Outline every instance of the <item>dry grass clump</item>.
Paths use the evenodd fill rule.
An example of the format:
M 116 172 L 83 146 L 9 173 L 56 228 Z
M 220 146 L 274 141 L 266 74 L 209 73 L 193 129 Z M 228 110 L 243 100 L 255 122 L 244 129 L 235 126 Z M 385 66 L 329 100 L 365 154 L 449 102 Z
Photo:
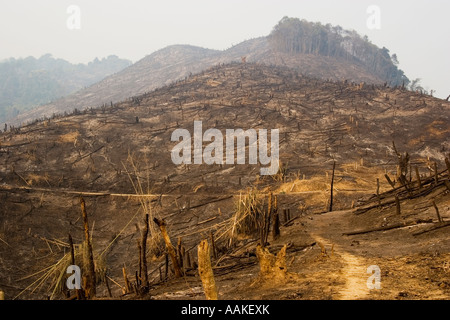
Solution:
M 287 164 L 285 165 L 280 161 L 278 161 L 278 170 L 276 174 L 271 176 L 275 182 L 284 182 L 287 176 L 288 165 Z
M 140 176 L 140 171 L 132 155 L 129 153 L 126 164 L 124 162 L 123 166 L 127 174 L 135 192 L 138 196 L 144 217 L 148 213 L 149 221 L 153 221 L 156 216 L 151 204 L 153 197 L 150 183 L 149 168 L 149 164 L 147 163 L 145 172 L 147 176 L 144 178 Z M 147 240 L 149 249 L 155 256 L 159 256 L 164 251 L 164 247 L 161 235 L 155 224 L 151 223 L 149 225 L 149 231 Z M 128 169 L 127 165 L 128 165 L 132 168 Z M 147 183 L 143 183 L 143 179 Z
M 258 230 L 259 224 L 260 214 L 263 210 L 264 201 L 258 193 L 257 189 L 249 189 L 247 194 L 240 196 L 236 204 L 234 219 L 235 223 L 233 233 L 238 234 L 248 235 L 252 234 Z
M 325 180 L 325 177 L 317 177 L 317 176 L 307 180 L 296 179 L 292 181 L 281 184 L 277 191 L 277 192 L 282 193 L 290 193 L 311 192 L 324 192 L 329 190 L 330 183 Z
M 304 204 L 306 207 L 321 206 L 325 205 L 329 199 L 330 184 L 331 180 L 327 182 L 326 177 L 317 177 L 317 176 L 307 180 L 297 179 L 292 181 L 281 184 L 275 193 L 289 194 L 290 193 L 304 193 L 305 195 Z
M 58 139 L 59 142 L 68 143 L 74 143 L 77 139 L 79 135 L 80 135 L 78 131 L 73 131 L 66 134 L 61 135 Z
M 235 212 L 233 216 L 217 225 L 217 230 L 214 234 L 216 241 L 227 241 L 227 246 L 231 247 L 235 240 L 246 238 L 250 236 L 260 236 L 259 234 L 262 224 L 263 226 L 265 203 L 265 195 L 261 193 L 255 188 L 249 188 L 246 194 L 241 194 L 235 204 Z
M 379 167 L 370 167 L 362 165 L 360 161 L 354 163 L 342 164 L 335 173 L 334 188 L 334 196 L 345 202 L 348 208 L 353 200 L 359 194 L 376 193 L 377 187 L 377 179 L 379 179 L 380 187 L 380 193 L 392 189 L 384 178 L 385 170 Z M 305 195 L 304 202 L 307 207 L 326 207 L 328 200 L 329 202 L 331 183 L 331 170 L 325 171 L 323 175 L 316 175 L 308 179 L 301 179 L 299 175 L 291 181 L 282 183 L 274 193 L 288 194 L 293 193 Z
M 48 284 L 45 292 L 50 294 L 50 299 L 54 299 L 56 295 L 64 292 L 67 288 L 66 283 L 67 279 L 71 274 L 67 274 L 67 269 L 72 263 L 71 251 L 70 251 L 54 264 L 47 267 L 37 272 L 18 280 L 25 280 L 41 275 L 33 282 L 17 295 L 14 299 L 16 299 L 26 291 L 30 290 L 30 293 L 34 293 L 38 290 L 42 290 L 45 285 Z M 88 249 L 84 242 L 78 245 L 74 244 L 74 255 L 75 263 L 81 270 L 81 275 L 88 273 L 87 251 Z M 107 270 L 106 262 L 103 255 L 96 255 L 94 260 L 96 279 L 96 283 L 99 284 L 105 281 Z
M 258 229 L 257 212 L 261 205 L 256 187 L 255 189 L 249 189 L 246 195 L 240 194 L 239 198 L 236 203 L 235 212 L 232 217 L 216 225 L 216 231 L 214 234 L 215 242 L 225 242 L 227 247 L 231 247 L 235 239 L 238 239 L 240 234 L 253 232 Z
M 50 186 L 49 181 L 49 177 L 48 173 L 43 174 L 45 175 L 41 175 L 34 173 L 29 173 L 26 178 L 26 181 L 28 185 L 29 186 L 42 184 L 40 183 L 45 182 L 46 184 L 46 185 Z

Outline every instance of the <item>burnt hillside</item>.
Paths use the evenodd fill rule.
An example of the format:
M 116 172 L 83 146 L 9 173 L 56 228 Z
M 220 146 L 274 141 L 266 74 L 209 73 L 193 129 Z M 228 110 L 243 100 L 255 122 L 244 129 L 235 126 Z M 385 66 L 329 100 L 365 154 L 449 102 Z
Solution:
M 205 129 L 260 128 L 280 130 L 280 160 L 292 169 L 300 169 L 309 173 L 331 161 L 349 162 L 362 160 L 381 165 L 393 157 L 392 140 L 399 150 L 408 151 L 414 157 L 441 160 L 449 149 L 448 102 L 402 89 L 348 82 L 331 82 L 302 76 L 290 69 L 253 64 L 236 63 L 213 68 L 144 95 L 130 98 L 123 102 L 75 113 L 65 117 L 56 117 L 1 134 L 1 178 L 4 183 L 24 184 L 18 173 L 28 182 L 28 174 L 42 178 L 31 179 L 32 185 L 89 190 L 121 191 L 128 186 L 128 179 L 121 163 L 127 159 L 128 153 L 139 159 L 146 158 L 151 168 L 151 180 L 160 185 L 170 176 L 170 190 L 182 189 L 186 181 L 192 182 L 202 177 L 192 176 L 193 172 L 172 164 L 169 151 L 176 144 L 170 141 L 170 134 L 177 128 L 192 130 L 194 120 L 202 120 Z M 227 170 L 227 180 L 246 172 L 245 180 L 254 181 L 257 169 L 249 172 L 238 167 L 224 165 L 220 170 Z M 219 168 L 204 165 L 200 170 L 215 172 Z
M 382 191 L 390 188 L 383 177 L 386 172 L 393 180 L 396 173 L 397 158 L 392 141 L 400 153 L 409 152 L 412 165 L 418 167 L 422 175 L 428 175 L 435 161 L 442 170 L 444 156 L 450 151 L 449 102 L 396 87 L 341 81 L 329 81 L 303 76 L 296 71 L 288 68 L 249 63 L 232 63 L 214 67 L 143 95 L 131 97 L 122 102 L 55 117 L 0 134 L 0 283 L 7 297 L 45 298 L 49 293 L 41 288 L 34 293 L 24 289 L 37 278 L 29 276 L 56 262 L 68 251 L 67 234 L 72 234 L 75 243 L 82 243 L 83 226 L 80 217 L 80 195 L 85 198 L 93 234 L 95 255 L 102 253 L 112 279 L 121 283 L 123 265 L 132 273 L 137 270 L 136 241 L 140 236 L 143 213 L 150 212 L 152 216 L 166 219 L 174 244 L 179 237 L 188 251 L 195 249 L 199 241 L 213 231 L 219 236 L 236 211 L 236 201 L 252 187 L 263 193 L 270 191 L 277 195 L 280 208 L 292 208 L 292 216 L 304 218 L 308 224 L 312 214 L 322 212 L 328 204 L 329 174 L 334 160 L 337 164 L 335 209 L 346 209 L 362 198 L 370 197 L 376 190 L 375 179 L 380 178 Z M 171 141 L 171 134 L 176 128 L 188 129 L 192 134 L 194 119 L 203 121 L 203 129 L 279 129 L 281 171 L 275 176 L 260 176 L 259 165 L 204 164 L 176 165 L 171 161 L 171 150 L 176 143 Z M 153 243 L 148 254 L 150 279 L 157 283 L 164 261 L 163 246 Z M 314 241 L 300 225 L 291 240 L 298 236 L 298 250 L 309 248 Z M 114 295 L 120 295 L 121 289 L 116 287 Z M 226 251 L 222 237 L 220 247 Z M 326 220 L 320 230 L 326 230 Z M 164 293 L 164 282 L 159 284 Z M 152 231 L 152 237 L 160 233 Z

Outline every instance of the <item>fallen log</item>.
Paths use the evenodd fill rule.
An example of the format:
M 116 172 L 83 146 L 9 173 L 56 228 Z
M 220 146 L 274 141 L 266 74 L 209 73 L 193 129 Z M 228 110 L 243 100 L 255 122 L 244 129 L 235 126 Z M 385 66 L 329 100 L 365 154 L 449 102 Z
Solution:
M 216 198 L 202 203 L 192 206 L 189 207 L 189 209 L 193 209 L 197 208 L 213 203 L 218 202 L 232 198 L 235 195 L 231 195 L 223 197 L 219 198 Z M 178 215 L 180 212 L 179 208 L 178 210 L 173 211 L 171 212 L 165 217 L 166 219 L 175 215 Z
M 434 185 L 435 179 L 434 177 L 429 177 L 424 179 L 420 181 L 421 186 L 412 186 L 409 190 L 411 198 L 415 198 L 415 197 L 423 195 L 420 190 L 423 188 L 427 189 L 423 192 L 426 194 L 432 191 L 433 187 L 437 187 L 444 184 L 448 183 L 448 177 L 445 177 L 445 173 L 447 169 L 438 173 L 438 176 L 442 176 L 438 182 L 438 185 Z M 404 185 L 394 188 L 379 195 L 379 197 L 375 195 L 369 199 L 364 202 L 364 205 L 367 205 L 373 202 L 378 202 L 379 198 L 381 200 L 392 197 L 396 194 L 399 196 L 403 193 L 408 192 Z M 419 191 L 419 193 L 414 194 L 415 191 Z M 377 207 L 375 206 L 371 206 L 370 208 Z
M 439 221 L 436 225 L 424 230 L 419 231 L 415 233 L 413 233 L 413 236 L 417 236 L 428 232 L 432 231 L 449 226 L 450 226 L 450 221 L 446 221 L 448 222 L 443 222 L 439 223 Z
M 290 226 L 293 221 L 297 220 L 300 216 L 296 216 L 296 217 L 290 219 L 282 225 L 285 226 L 283 227 L 287 227 Z
M 99 151 L 105 147 L 103 146 L 100 147 L 93 151 L 80 157 L 80 158 L 76 160 L 71 163 L 72 166 L 78 162 L 95 153 Z
M 362 230 L 354 231 L 343 233 L 343 235 L 348 235 L 346 236 L 353 235 L 364 234 L 372 232 L 383 231 L 399 228 L 416 225 L 418 223 L 405 224 L 407 223 L 401 222 L 403 223 L 399 223 L 393 224 L 389 226 L 385 226 L 374 228 L 366 229 Z
M 445 185 L 445 181 L 440 181 L 438 185 L 425 188 L 423 188 L 418 192 L 409 196 L 407 196 L 403 198 L 398 197 L 399 201 L 415 199 L 416 198 L 428 195 L 432 192 L 438 187 Z M 365 207 L 359 206 L 355 212 L 356 216 L 357 215 L 361 214 L 375 208 L 379 208 L 380 207 L 379 203 L 371 205 Z M 395 196 L 392 196 L 392 198 L 386 201 L 381 203 L 381 207 L 388 206 L 396 203 Z M 370 201 L 365 204 L 366 205 L 372 202 L 373 201 Z

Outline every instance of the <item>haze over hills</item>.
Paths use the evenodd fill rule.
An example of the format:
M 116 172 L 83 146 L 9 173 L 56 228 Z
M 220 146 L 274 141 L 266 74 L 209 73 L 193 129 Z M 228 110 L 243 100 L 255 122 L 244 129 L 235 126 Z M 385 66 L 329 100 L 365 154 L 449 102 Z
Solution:
M 82 88 L 92 84 L 131 65 L 131 61 L 121 59 L 113 55 L 107 57 L 100 60 L 97 58 L 87 64 L 72 64 L 62 59 L 55 59 L 50 54 L 46 54 L 37 59 L 33 57 L 29 57 L 22 59 L 15 59 L 13 58 L 0 62 L 0 123 L 7 120 L 34 107 L 45 104 L 72 93 Z
M 301 74 L 323 79 L 340 80 L 345 79 L 350 81 L 372 83 L 382 83 L 386 82 L 390 85 L 407 85 L 409 80 L 397 66 L 398 62 L 395 54 L 391 56 L 387 48 L 380 49 L 353 31 L 344 30 L 338 26 L 325 25 L 284 17 L 274 29 L 270 35 L 245 41 L 224 51 L 220 51 L 185 45 L 175 45 L 167 47 L 149 55 L 127 68 L 71 95 L 18 116 L 14 123 L 25 123 L 44 116 L 49 117 L 56 113 L 61 113 L 118 102 L 168 84 L 217 64 L 238 61 L 245 57 L 246 61 L 293 68 Z

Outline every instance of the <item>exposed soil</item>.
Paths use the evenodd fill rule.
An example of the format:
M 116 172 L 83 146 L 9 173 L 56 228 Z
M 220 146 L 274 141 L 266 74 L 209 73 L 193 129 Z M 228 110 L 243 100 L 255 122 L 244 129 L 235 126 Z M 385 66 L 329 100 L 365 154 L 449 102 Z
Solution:
M 213 68 L 174 84 L 112 106 L 44 120 L 0 135 L 0 288 L 8 299 L 44 299 L 51 295 L 50 281 L 36 282 L 44 269 L 53 265 L 68 252 L 68 233 L 77 245 L 84 241 L 79 199 L 82 195 L 86 201 L 95 256 L 104 256 L 113 297 L 117 299 L 205 299 L 195 267 L 187 268 L 185 277 L 175 279 L 169 269 L 166 281 L 164 249 L 157 228 L 149 242 L 147 254 L 151 287 L 149 295 L 141 297 L 121 292 L 124 285 L 122 267 L 126 268 L 131 282 L 138 267 L 138 242 L 144 212 L 166 220 L 173 245 L 179 238 L 194 262 L 198 243 L 213 232 L 217 240 L 218 258 L 212 261 L 220 299 L 448 299 L 450 291 L 450 240 L 447 226 L 415 236 L 416 232 L 439 225 L 432 201 L 436 204 L 444 223 L 450 219 L 448 177 L 444 160 L 450 148 L 449 102 L 399 88 L 326 81 L 304 77 L 291 70 L 269 66 L 232 64 Z M 192 129 L 194 119 L 202 120 L 205 128 L 280 128 L 280 160 L 285 173 L 270 177 L 259 176 L 259 165 L 174 165 L 170 158 L 171 132 L 176 128 Z M 281 218 L 281 237 L 267 246 L 274 255 L 287 243 L 287 279 L 283 284 L 260 280 L 255 248 L 259 238 L 252 235 L 235 237 L 230 248 L 223 228 L 231 223 L 239 198 L 255 187 L 262 199 L 272 192 L 277 196 L 279 210 L 290 209 L 292 221 Z M 394 190 L 386 180 L 385 175 L 395 180 L 397 159 L 392 144 L 393 139 L 400 153 L 409 151 L 410 165 L 407 178 L 411 194 L 397 181 Z M 367 289 L 368 266 L 378 266 L 381 272 L 381 289 Z M 333 212 L 328 212 L 332 162 L 337 161 L 334 190 Z M 349 235 L 342 233 L 405 224 L 388 230 Z M 414 170 L 417 165 L 424 186 L 418 189 Z M 109 297 L 103 282 L 96 293 L 99 298 Z M 396 212 L 395 195 L 400 197 L 401 214 Z M 380 205 L 376 194 L 378 178 L 379 183 Z M 59 294 L 51 298 L 63 299 L 65 295 Z
M 279 248 L 282 243 L 292 243 L 298 246 L 306 246 L 301 252 L 289 253 L 287 259 L 290 263 L 287 270 L 295 275 L 286 283 L 257 283 L 259 268 L 257 264 L 240 271 L 233 272 L 230 276 L 217 275 L 217 281 L 221 298 L 226 299 L 337 299 L 349 300 L 360 299 L 448 299 L 450 295 L 450 260 L 448 228 L 444 228 L 418 236 L 411 235 L 425 226 L 421 224 L 411 227 L 344 237 L 343 232 L 351 230 L 359 230 L 357 226 L 369 226 L 374 224 L 369 212 L 364 216 L 355 216 L 354 209 L 302 217 L 297 219 L 293 226 L 282 228 L 282 237 L 270 245 Z M 163 287 L 152 290 L 155 299 L 188 298 L 202 299 L 203 295 L 199 281 L 181 280 L 176 283 L 171 282 Z M 379 266 L 381 273 L 380 278 L 381 289 L 368 289 L 367 282 L 372 273 L 367 273 L 367 268 L 373 265 Z M 437 197 L 440 208 L 444 209 L 443 217 L 450 218 L 450 198 L 447 191 Z M 382 213 L 375 209 L 372 213 L 386 217 L 390 216 L 396 220 L 394 207 Z M 325 247 L 326 254 L 322 255 L 321 243 Z M 306 244 L 317 242 L 311 246 Z

